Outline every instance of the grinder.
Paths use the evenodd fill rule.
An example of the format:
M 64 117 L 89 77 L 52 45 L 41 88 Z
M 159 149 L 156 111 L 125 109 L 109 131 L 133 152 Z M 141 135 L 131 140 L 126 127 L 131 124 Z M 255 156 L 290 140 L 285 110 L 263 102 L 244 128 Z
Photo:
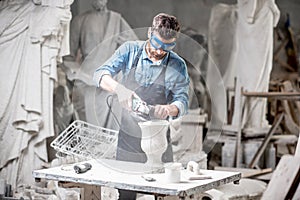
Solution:
M 154 118 L 154 106 L 150 105 L 146 105 L 148 104 L 139 98 L 133 96 L 132 99 L 132 115 L 140 120 L 144 121 L 151 120 L 151 118 Z

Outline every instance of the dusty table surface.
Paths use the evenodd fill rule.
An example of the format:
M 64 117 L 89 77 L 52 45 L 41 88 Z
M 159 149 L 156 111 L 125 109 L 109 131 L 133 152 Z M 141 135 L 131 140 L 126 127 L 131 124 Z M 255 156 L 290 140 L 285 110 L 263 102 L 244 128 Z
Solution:
M 211 170 L 201 170 L 201 175 L 194 175 L 185 169 L 181 169 L 181 181 L 178 183 L 167 183 L 164 173 L 148 173 L 150 168 L 144 165 L 146 164 L 111 160 L 102 160 L 91 160 L 78 163 L 45 169 L 37 170 L 33 171 L 33 177 L 37 179 L 45 179 L 65 182 L 69 182 L 83 184 L 109 187 L 118 189 L 122 189 L 151 194 L 170 195 L 183 197 L 188 196 L 206 191 L 228 183 L 237 181 L 241 179 L 241 172 L 230 172 Z M 91 164 L 92 168 L 87 172 L 80 174 L 75 173 L 73 167 L 77 164 L 84 163 L 87 162 Z M 210 179 L 198 180 L 189 180 L 190 177 L 194 177 L 210 176 Z M 151 177 L 156 180 L 151 182 L 145 180 L 143 176 Z

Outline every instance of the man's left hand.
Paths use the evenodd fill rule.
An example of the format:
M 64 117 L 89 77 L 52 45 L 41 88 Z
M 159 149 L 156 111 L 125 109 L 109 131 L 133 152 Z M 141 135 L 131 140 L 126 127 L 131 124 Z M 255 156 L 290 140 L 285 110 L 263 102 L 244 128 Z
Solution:
M 164 119 L 166 119 L 170 114 L 169 105 L 156 105 L 154 108 L 154 114 L 155 118 Z

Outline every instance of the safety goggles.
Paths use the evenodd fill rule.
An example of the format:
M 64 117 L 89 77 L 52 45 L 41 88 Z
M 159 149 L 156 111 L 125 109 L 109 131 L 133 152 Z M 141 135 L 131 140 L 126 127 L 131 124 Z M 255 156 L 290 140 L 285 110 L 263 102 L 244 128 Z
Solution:
M 168 52 L 170 51 L 175 47 L 176 43 L 176 42 L 169 43 L 165 43 L 163 42 L 154 35 L 152 33 L 150 39 L 150 44 L 156 49 L 162 49 L 164 51 Z

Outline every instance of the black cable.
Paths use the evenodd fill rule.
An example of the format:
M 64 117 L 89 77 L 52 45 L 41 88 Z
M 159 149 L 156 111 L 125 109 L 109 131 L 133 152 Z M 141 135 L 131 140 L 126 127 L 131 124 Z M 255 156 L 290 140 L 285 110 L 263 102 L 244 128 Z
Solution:
M 112 110 L 111 104 L 112 104 L 113 99 L 113 95 L 108 95 L 106 98 L 106 103 L 109 108 L 109 112 L 113 115 L 114 119 L 119 127 L 120 128 L 121 126 L 119 121 L 117 117 Z M 107 126 L 108 120 L 108 116 L 105 123 L 105 127 Z M 109 102 L 109 100 L 111 97 L 111 102 Z

